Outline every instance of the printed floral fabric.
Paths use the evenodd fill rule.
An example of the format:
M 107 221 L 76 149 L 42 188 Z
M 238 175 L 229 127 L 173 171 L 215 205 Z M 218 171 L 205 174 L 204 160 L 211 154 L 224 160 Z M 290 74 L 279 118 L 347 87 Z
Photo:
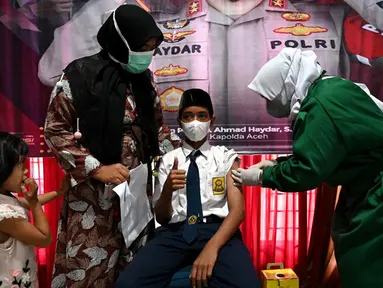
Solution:
M 63 169 L 71 176 L 72 188 L 65 197 L 61 212 L 58 232 L 55 265 L 52 284 L 52 288 L 69 287 L 75 288 L 80 287 L 112 287 L 117 279 L 119 270 L 129 263 L 139 248 L 145 244 L 152 227 L 152 222 L 129 248 L 125 247 L 120 225 L 119 202 L 117 195 L 110 198 L 104 196 L 105 185 L 91 178 L 90 174 L 102 164 L 84 148 L 77 144 L 74 135 L 76 131 L 76 115 L 68 81 L 64 78 L 62 82 L 63 87 L 54 87 L 47 115 L 45 129 L 46 141 Z M 158 122 L 160 149 L 164 153 L 180 145 L 180 139 L 170 132 L 169 128 L 164 124 L 160 104 L 156 98 L 156 118 Z M 123 137 L 121 163 L 132 168 L 137 167 L 140 163 L 138 147 L 133 137 L 128 130 Z M 127 88 L 127 97 L 124 121 L 125 126 L 135 120 L 137 115 L 134 97 Z

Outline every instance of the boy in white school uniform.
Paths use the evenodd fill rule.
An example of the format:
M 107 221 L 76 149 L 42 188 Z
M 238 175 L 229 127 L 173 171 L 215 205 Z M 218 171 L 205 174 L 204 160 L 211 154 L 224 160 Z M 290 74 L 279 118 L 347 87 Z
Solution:
M 239 167 L 239 159 L 235 151 L 222 146 L 211 146 L 207 140 L 209 129 L 213 127 L 215 119 L 211 98 L 207 92 L 199 89 L 191 89 L 184 92 L 180 101 L 178 121 L 185 134 L 183 146 L 163 156 L 159 165 L 157 182 L 153 200 L 155 206 L 154 210 L 157 220 L 162 226 L 157 228 L 155 238 L 140 250 L 132 262 L 121 275 L 116 287 L 137 288 L 162 288 L 167 287 L 173 275 L 182 268 L 193 264 L 190 279 L 193 287 L 248 288 L 262 287 L 247 249 L 242 241 L 239 227 L 244 218 L 244 198 L 240 187 L 234 187 L 230 172 Z

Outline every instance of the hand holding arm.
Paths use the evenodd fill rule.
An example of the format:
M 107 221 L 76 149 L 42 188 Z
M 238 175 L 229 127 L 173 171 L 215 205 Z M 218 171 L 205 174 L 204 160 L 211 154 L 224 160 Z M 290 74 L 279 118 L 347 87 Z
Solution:
M 253 166 L 247 169 L 239 168 L 236 170 L 232 170 L 231 177 L 233 178 L 235 187 L 236 186 L 261 186 L 262 182 L 263 170 L 255 166 Z

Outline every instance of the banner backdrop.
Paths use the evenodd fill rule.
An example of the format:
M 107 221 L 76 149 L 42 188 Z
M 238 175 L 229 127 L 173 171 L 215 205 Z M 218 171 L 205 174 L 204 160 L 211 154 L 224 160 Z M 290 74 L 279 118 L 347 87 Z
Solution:
M 118 6 L 125 3 L 138 5 L 150 12 L 163 32 L 165 40 L 155 52 L 151 68 L 154 74 L 164 113 L 166 123 L 177 133 L 182 133 L 176 121 L 178 104 L 183 91 L 190 88 L 203 88 L 211 94 L 217 118 L 216 126 L 210 135 L 210 143 L 229 146 L 243 153 L 287 153 L 291 148 L 291 124 L 287 120 L 275 119 L 267 114 L 265 101 L 247 87 L 262 66 L 284 47 L 290 47 L 314 50 L 318 56 L 318 61 L 329 75 L 336 75 L 357 82 L 364 82 L 376 97 L 383 99 L 383 1 L 373 0 L 325 0 L 315 1 L 295 0 L 127 0 L 0 0 L 0 52 L 2 57 L 0 63 L 0 129 L 22 135 L 30 147 L 33 156 L 50 156 L 42 136 L 45 114 L 51 91 L 66 65 L 78 58 L 91 55 L 100 51 L 96 36 L 98 29 Z

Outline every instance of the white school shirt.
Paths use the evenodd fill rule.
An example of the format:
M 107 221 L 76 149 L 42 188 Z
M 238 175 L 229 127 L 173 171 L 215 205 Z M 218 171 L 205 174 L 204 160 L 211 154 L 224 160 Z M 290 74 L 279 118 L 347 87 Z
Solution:
M 228 214 L 228 209 L 226 193 L 226 175 L 230 170 L 234 162 L 239 157 L 234 150 L 230 150 L 223 146 L 212 146 L 206 141 L 199 149 L 202 154 L 196 160 L 199 171 L 200 183 L 200 189 L 202 208 L 204 217 L 215 215 L 224 219 Z M 159 199 L 165 182 L 173 166 L 175 157 L 178 157 L 178 169 L 188 171 L 190 163 L 189 155 L 194 150 L 191 146 L 184 142 L 183 147 L 175 149 L 162 157 L 159 167 L 158 176 L 156 182 L 153 200 L 154 205 Z M 187 212 L 187 204 L 186 185 L 185 188 L 173 192 L 172 203 L 173 210 L 171 219 L 169 223 L 176 223 L 186 220 Z

